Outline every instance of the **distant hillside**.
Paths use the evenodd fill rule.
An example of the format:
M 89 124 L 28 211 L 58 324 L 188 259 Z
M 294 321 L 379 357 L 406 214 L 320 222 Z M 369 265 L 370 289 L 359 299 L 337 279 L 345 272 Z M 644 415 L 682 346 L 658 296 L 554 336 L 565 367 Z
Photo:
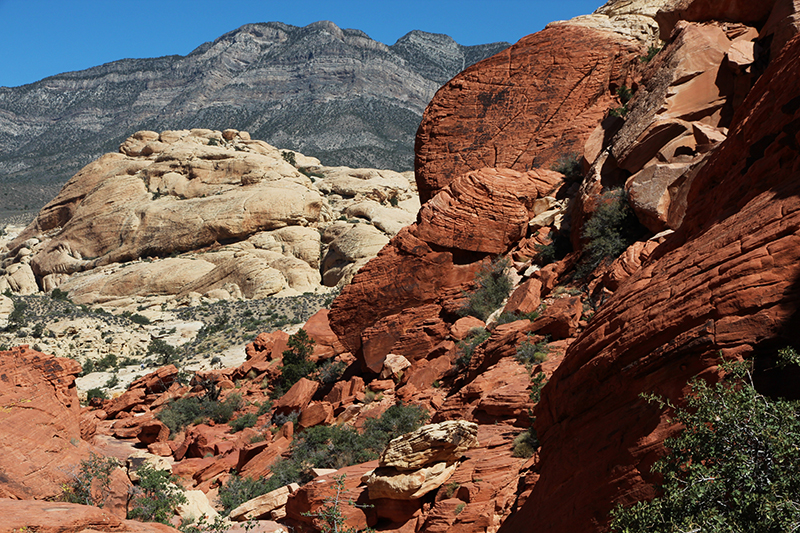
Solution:
M 116 151 L 120 142 L 139 129 L 159 130 L 189 128 L 240 129 L 279 147 L 295 149 L 319 158 L 326 164 L 410 170 L 413 166 L 413 138 L 425 107 L 440 86 L 464 68 L 509 46 L 507 42 L 465 47 L 445 35 L 412 31 L 390 47 L 373 40 L 360 30 L 342 29 L 324 20 L 302 28 L 275 22 L 246 25 L 198 48 L 186 56 L 169 56 L 151 59 L 125 59 L 80 71 L 61 74 L 22 87 L 0 87 L 0 216 L 39 207 L 54 196 L 65 181 L 81 167 L 105 152 Z

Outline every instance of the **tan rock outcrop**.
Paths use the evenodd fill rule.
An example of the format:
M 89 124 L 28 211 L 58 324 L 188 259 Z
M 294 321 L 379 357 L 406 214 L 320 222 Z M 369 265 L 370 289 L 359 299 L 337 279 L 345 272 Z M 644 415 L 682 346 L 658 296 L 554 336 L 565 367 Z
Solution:
M 383 498 L 395 500 L 415 500 L 432 491 L 437 489 L 449 479 L 457 467 L 457 463 L 440 462 L 411 471 L 400 470 L 393 468 L 378 468 L 362 477 L 362 481 L 369 488 L 369 496 L 371 500 Z
M 460 420 L 448 421 L 424 426 L 415 431 L 392 440 L 381 455 L 379 461 L 381 467 L 394 467 L 400 470 L 411 470 L 435 463 L 442 462 L 451 463 L 457 460 L 466 450 L 477 445 L 477 424 Z
M 277 509 L 285 506 L 290 495 L 299 489 L 299 485 L 295 484 L 290 484 L 267 493 L 247 501 L 234 509 L 230 512 L 229 517 L 235 521 L 243 521 L 271 517 L 271 513 Z

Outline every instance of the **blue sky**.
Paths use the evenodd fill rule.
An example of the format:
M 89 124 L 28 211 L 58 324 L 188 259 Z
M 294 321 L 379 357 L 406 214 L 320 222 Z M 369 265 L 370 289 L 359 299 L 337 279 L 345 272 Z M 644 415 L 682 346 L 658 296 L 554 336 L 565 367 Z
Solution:
M 500 41 L 515 42 L 522 37 L 541 29 L 549 22 L 591 12 L 602 4 L 604 0 L 442 0 L 404 0 L 400 2 L 381 0 L 138 0 L 131 2 L 112 0 L 0 0 L 0 86 L 18 86 L 63 72 L 78 70 L 123 58 L 155 57 L 176 54 L 185 55 L 201 44 L 248 23 L 275 21 L 301 26 L 320 20 L 330 20 L 341 27 L 361 29 L 374 39 L 390 45 L 413 29 L 449 35 L 461 44 L 469 45 Z

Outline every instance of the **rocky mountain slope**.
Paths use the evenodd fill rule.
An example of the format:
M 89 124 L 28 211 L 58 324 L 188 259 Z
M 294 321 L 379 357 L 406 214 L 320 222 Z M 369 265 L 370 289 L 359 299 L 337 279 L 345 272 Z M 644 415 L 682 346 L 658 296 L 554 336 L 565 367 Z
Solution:
M 438 87 L 466 67 L 508 46 L 504 43 L 464 47 L 447 36 L 414 31 L 388 46 L 373 40 L 359 30 L 342 29 L 324 20 L 302 28 L 279 23 L 249 24 L 202 45 L 188 55 L 146 59 L 126 59 L 77 72 L 63 73 L 22 87 L 0 88 L 0 214 L 24 208 L 37 209 L 56 193 L 58 189 L 76 170 L 118 145 L 137 130 L 172 130 L 200 128 L 245 130 L 271 144 L 300 151 L 337 165 L 411 170 L 413 138 L 423 110 Z
M 643 1 L 613 0 L 591 16 L 552 25 L 494 57 L 473 66 L 446 84 L 427 108 L 417 139 L 418 185 L 423 201 L 414 223 L 401 229 L 353 278 L 328 309 L 316 313 L 303 327 L 312 343 L 280 331 L 261 334 L 249 346 L 242 365 L 198 373 L 185 385 L 171 364 L 137 380 L 119 397 L 95 401 L 78 415 L 80 438 L 108 454 L 132 455 L 120 445 L 138 446 L 138 456 L 172 470 L 188 494 L 194 490 L 238 522 L 251 518 L 263 530 L 321 531 L 333 497 L 347 526 L 395 532 L 608 532 L 612 508 L 654 496 L 652 465 L 665 452 L 663 441 L 678 430 L 665 411 L 640 396 L 652 392 L 680 405 L 692 377 L 718 380 L 723 359 L 752 359 L 754 384 L 767 395 L 796 398 L 800 368 L 776 366 L 777 349 L 800 345 L 797 327 L 800 269 L 800 91 L 794 82 L 800 74 L 800 33 L 794 1 L 776 0 L 758 5 L 693 0 Z M 74 364 L 21 348 L 4 354 L 23 383 L 49 378 L 62 405 L 75 403 Z M 175 426 L 176 407 L 199 401 L 209 409 L 238 400 L 236 418 Z M 50 497 L 58 465 L 51 464 L 41 485 L 1 485 L 10 497 Z M 555 161 L 557 170 L 500 164 L 473 169 L 486 154 L 505 154 L 527 161 Z M 27 393 L 0 382 L 1 402 L 19 419 Z M 533 72 L 550 72 L 549 99 L 524 96 Z M 0 479 L 15 479 L 35 462 L 2 460 Z M 121 485 L 102 494 L 110 500 L 128 492 L 135 468 L 119 471 Z M 264 482 L 262 497 L 244 496 L 241 474 Z M 1 502 L 21 525 L 30 503 Z M 555 48 L 574 60 L 552 71 Z M 444 108 L 464 115 L 457 136 Z M 23 429 L 0 417 L 3 434 Z M 53 399 L 43 393 L 30 399 L 47 405 Z M 448 149 L 436 148 L 445 134 L 451 137 Z M 52 415 L 54 426 L 65 416 L 60 409 Z M 571 149 L 567 162 L 553 155 Z

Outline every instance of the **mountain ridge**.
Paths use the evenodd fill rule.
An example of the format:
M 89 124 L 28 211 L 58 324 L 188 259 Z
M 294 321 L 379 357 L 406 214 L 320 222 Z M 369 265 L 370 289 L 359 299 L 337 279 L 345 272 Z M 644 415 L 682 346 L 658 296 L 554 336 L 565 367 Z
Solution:
M 127 58 L 82 70 L 59 74 L 19 87 L 0 87 L 0 179 L 5 193 L 0 198 L 0 215 L 36 208 L 50 199 L 74 172 L 104 152 L 115 151 L 122 141 L 136 131 L 202 128 L 246 130 L 276 146 L 312 153 L 334 165 L 365 166 L 407 170 L 413 167 L 413 138 L 425 107 L 439 86 L 463 68 L 508 46 L 508 42 L 463 47 L 448 36 L 413 30 L 390 46 L 374 40 L 361 30 L 340 28 L 330 21 L 318 21 L 302 28 L 278 22 L 247 24 L 199 46 L 186 55 L 172 55 L 155 58 Z

